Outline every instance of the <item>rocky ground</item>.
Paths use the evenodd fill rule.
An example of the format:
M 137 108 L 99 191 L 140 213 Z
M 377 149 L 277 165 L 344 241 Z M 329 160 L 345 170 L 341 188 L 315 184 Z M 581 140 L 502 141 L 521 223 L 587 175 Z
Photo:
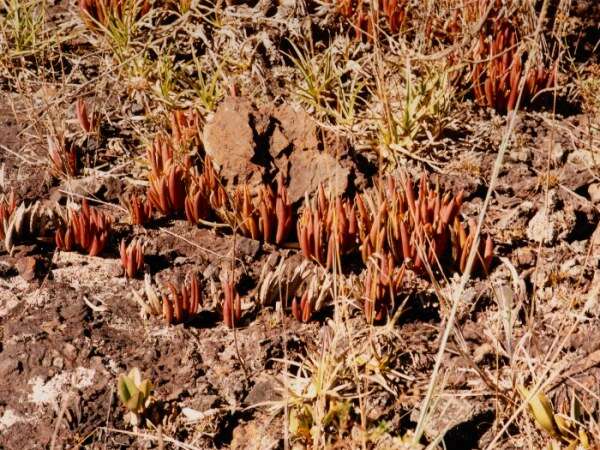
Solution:
M 452 105 L 440 116 L 430 112 L 413 117 L 417 132 L 390 144 L 374 143 L 380 131 L 375 77 L 379 70 L 373 42 L 347 38 L 348 25 L 326 5 L 290 2 L 230 5 L 195 3 L 179 15 L 157 5 L 123 44 L 114 33 L 89 31 L 72 1 L 45 4 L 40 29 L 31 28 L 37 47 L 18 44 L 28 26 L 16 23 L 11 2 L 0 3 L 0 10 L 7 13 L 1 38 L 6 46 L 0 73 L 0 188 L 6 195 L 13 190 L 19 203 L 66 210 L 85 199 L 114 219 L 108 244 L 99 256 L 57 249 L 51 232 L 23 236 L 0 252 L 0 448 L 183 448 L 187 449 L 370 448 L 594 448 L 599 445 L 600 319 L 600 132 L 596 38 L 598 10 L 593 4 L 572 6 L 568 19 L 580 28 L 578 41 L 568 29 L 561 89 L 554 106 L 528 107 L 508 116 L 481 106 L 459 88 L 452 91 Z M 295 216 L 320 187 L 345 198 L 371 190 L 380 176 L 427 175 L 446 192 L 464 191 L 463 219 L 476 219 L 485 206 L 482 235 L 494 239 L 494 256 L 488 275 L 433 270 L 432 276 L 409 275 L 396 299 L 402 306 L 393 319 L 369 325 L 362 311 L 364 267 L 356 254 L 343 258 L 341 271 L 325 271 L 302 257 L 296 240 L 279 246 L 250 238 L 212 222 L 193 226 L 182 217 L 156 214 L 148 225 L 132 225 L 122 199 L 131 191 L 143 193 L 148 187 L 146 150 L 157 134 L 173 135 L 172 110 L 197 111 L 190 152 L 196 165 L 209 155 L 227 189 L 246 183 L 253 192 L 283 175 Z M 200 313 L 182 325 L 167 325 L 162 317 L 144 313 L 149 286 L 164 293 L 167 281 L 181 283 L 192 273 L 201 280 L 203 304 Z M 136 366 L 154 384 L 153 399 L 139 426 L 132 427 L 117 393 L 117 378 Z M 296 269 L 308 272 L 327 299 L 309 322 L 301 323 L 291 315 L 284 282 Z M 74 175 L 56 173 L 49 159 L 49 137 L 61 135 L 79 149 L 80 170 Z M 541 428 L 518 387 L 538 388 L 552 401 L 551 411 L 569 424 L 551 431 Z M 222 322 L 222 274 L 232 272 L 241 298 L 241 319 L 233 331 Z M 144 276 L 126 278 L 119 257 L 119 242 L 136 237 L 144 243 Z M 93 133 L 81 131 L 73 104 L 83 97 L 98 125 Z M 359 82 L 356 111 L 348 113 L 341 98 L 354 76 Z M 304 31 L 312 35 L 312 76 L 298 54 Z M 392 62 L 382 70 L 404 71 L 395 41 L 382 41 Z M 320 80 L 329 53 L 336 55 L 340 81 Z

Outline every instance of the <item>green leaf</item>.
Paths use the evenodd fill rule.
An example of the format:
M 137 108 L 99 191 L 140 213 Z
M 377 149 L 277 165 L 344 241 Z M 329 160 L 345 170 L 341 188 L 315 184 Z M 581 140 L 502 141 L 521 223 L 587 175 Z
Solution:
M 118 395 L 120 399 L 123 404 L 126 404 L 129 399 L 131 395 L 127 387 L 127 385 L 125 381 L 126 376 L 122 374 L 121 374 L 118 379 L 118 386 L 117 384 L 118 391 Z

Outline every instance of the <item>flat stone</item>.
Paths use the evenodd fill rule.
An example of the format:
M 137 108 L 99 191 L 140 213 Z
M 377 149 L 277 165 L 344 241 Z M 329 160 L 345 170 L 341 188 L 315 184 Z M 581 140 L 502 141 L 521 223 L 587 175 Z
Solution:
M 588 189 L 588 193 L 593 204 L 600 204 L 600 183 L 594 183 L 589 185 Z
M 254 134 L 251 123 L 253 109 L 250 100 L 238 97 L 227 97 L 219 106 L 214 116 L 204 128 L 204 143 L 206 154 L 211 157 L 215 166 L 219 169 L 220 175 L 228 181 L 247 181 L 255 174 L 260 175 L 263 169 L 252 161 L 255 155 L 255 149 Z
M 16 263 L 16 267 L 18 271 L 20 276 L 26 281 L 31 281 L 36 278 L 39 267 L 39 263 L 38 259 L 32 256 L 26 256 L 18 259 Z
M 348 179 L 350 174 L 350 170 L 341 166 L 341 165 L 335 158 L 328 154 L 311 151 L 295 151 L 290 158 L 290 167 L 288 193 L 291 202 L 295 202 L 303 198 L 306 192 L 310 194 L 316 191 L 321 183 L 327 192 L 328 191 L 334 195 L 340 195 L 344 193 L 348 186 Z

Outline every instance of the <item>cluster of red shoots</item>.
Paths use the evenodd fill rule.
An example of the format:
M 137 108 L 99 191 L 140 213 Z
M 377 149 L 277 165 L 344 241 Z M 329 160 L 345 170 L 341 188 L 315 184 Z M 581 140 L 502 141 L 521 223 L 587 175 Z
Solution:
M 133 223 L 141 223 L 148 218 L 153 208 L 165 215 L 180 215 L 184 213 L 187 220 L 194 225 L 207 220 L 216 215 L 220 216 L 244 236 L 271 243 L 282 244 L 287 240 L 292 229 L 292 208 L 282 177 L 278 177 L 276 193 L 269 185 L 262 186 L 257 197 L 253 197 L 247 185 L 239 186 L 231 196 L 227 195 L 215 172 L 210 158 L 204 157 L 203 172 L 199 173 L 192 166 L 191 161 L 187 158 L 183 163 L 175 161 L 174 150 L 170 141 L 159 135 L 148 150 L 147 157 L 150 164 L 149 187 L 147 194 L 148 206 L 136 197 L 131 197 L 127 206 Z M 184 136 L 180 130 L 177 135 Z
M 531 102 L 538 93 L 545 89 L 549 89 L 555 86 L 557 65 L 549 69 L 540 62 L 529 68 L 526 73 L 522 59 L 523 55 L 519 48 L 519 39 L 515 27 L 507 20 L 492 21 L 491 34 L 486 36 L 482 30 L 478 44 L 474 50 L 474 58 L 475 62 L 472 67 L 472 74 L 473 92 L 478 103 L 493 108 L 499 112 L 503 113 L 514 109 L 518 99 L 520 85 L 523 84 L 523 90 L 520 104 L 525 105 Z
M 190 281 L 177 287 L 171 282 L 167 282 L 166 286 L 172 295 L 163 295 L 161 299 L 163 317 L 168 324 L 177 324 L 185 322 L 191 319 L 199 313 L 202 303 L 200 283 L 194 274 L 190 274 Z
M 195 144 L 198 145 L 200 144 L 199 134 L 200 120 L 197 112 L 193 111 L 176 110 L 171 112 L 170 116 L 171 138 L 173 145 L 181 149 L 189 150 L 191 146 Z
M 139 240 L 133 239 L 128 246 L 123 238 L 120 245 L 120 255 L 121 263 L 127 277 L 130 278 L 134 278 L 142 271 L 144 263 L 143 245 Z
M 111 231 L 112 219 L 100 210 L 89 206 L 87 200 L 83 200 L 81 207 L 79 211 L 69 210 L 68 221 L 65 227 L 57 229 L 55 233 L 55 242 L 58 249 L 67 251 L 71 251 L 77 249 L 92 256 L 96 256 L 102 252 L 106 245 Z
M 277 182 L 277 193 L 275 194 L 269 185 L 262 186 L 257 199 L 253 199 L 247 185 L 239 187 L 233 195 L 232 204 L 233 209 L 238 217 L 238 224 L 241 234 L 248 237 L 279 245 L 283 244 L 287 240 L 292 228 L 292 209 L 282 176 L 279 176 Z
M 0 240 L 5 240 L 5 229 L 8 225 L 8 221 L 13 212 L 15 211 L 17 204 L 15 196 L 14 191 L 10 191 L 12 192 L 7 196 L 3 195 L 0 199 Z
M 147 0 L 79 0 L 78 5 L 83 19 L 85 23 L 90 29 L 97 30 L 99 25 L 106 28 L 114 19 L 124 23 L 126 17 L 133 14 L 135 18 L 139 18 L 146 14 L 150 9 L 150 2 Z
M 56 176 L 60 176 L 64 175 L 73 176 L 77 175 L 79 166 L 78 161 L 78 152 L 76 147 L 73 143 L 69 142 L 64 139 L 58 139 L 48 136 L 48 153 L 52 168 L 52 173 Z
M 395 311 L 396 306 L 395 302 L 397 294 L 401 289 L 406 267 L 405 265 L 397 267 L 392 256 L 389 254 L 386 256 L 371 259 L 368 263 L 366 275 L 364 283 L 364 304 L 363 309 L 367 322 L 371 323 L 376 322 L 380 322 L 386 318 L 389 312 Z
M 333 267 L 334 260 L 336 253 L 341 254 L 347 253 L 355 247 L 358 234 L 358 227 L 355 206 L 352 202 L 338 197 L 332 201 L 326 195 L 322 186 L 320 186 L 316 197 L 310 202 L 306 200 L 306 205 L 298 220 L 297 231 L 300 249 L 306 258 L 312 259 L 329 269 Z
M 147 197 L 152 207 L 159 211 L 165 215 L 175 215 L 183 212 L 186 193 L 186 174 L 192 164 L 189 160 L 182 164 L 175 161 L 173 148 L 168 140 L 161 135 L 158 135 L 149 149 L 147 155 L 151 170 L 149 176 L 150 187 L 147 193 Z
M 191 159 L 187 157 L 182 161 L 177 160 L 176 153 L 187 154 L 190 146 L 198 140 L 198 125 L 199 119 L 196 112 L 178 110 L 170 113 L 171 136 L 167 137 L 161 134 L 157 135 L 152 144 L 147 150 L 147 158 L 150 168 L 148 179 L 150 185 L 145 199 L 135 194 L 131 194 L 124 202 L 130 216 L 130 223 L 138 225 L 144 225 L 151 219 L 153 211 L 157 211 L 164 215 L 178 215 L 192 213 L 188 218 L 194 223 L 198 221 L 192 219 L 194 211 L 192 197 L 199 191 L 198 182 L 201 177 L 192 167 Z M 205 219 L 201 211 L 196 210 L 197 215 Z M 213 179 L 217 180 L 213 173 Z M 200 202 L 201 198 L 195 199 Z
M 405 21 L 406 17 L 406 0 L 383 0 L 380 2 L 368 3 L 363 0 L 337 0 L 337 8 L 340 14 L 353 24 L 356 39 L 360 39 L 364 36 L 373 37 L 375 34 L 376 28 L 375 24 L 378 23 L 378 18 L 383 15 L 385 17 L 389 31 L 394 34 L 399 32 Z M 374 10 L 371 9 L 375 3 L 378 8 Z
M 518 33 L 524 28 L 517 23 L 516 17 L 505 12 L 506 4 L 500 0 L 475 0 L 466 2 L 462 7 L 454 9 L 452 16 L 442 28 L 447 32 L 451 41 L 457 43 L 468 30 L 464 30 L 465 23 L 472 26 L 480 23 L 485 16 L 471 55 L 472 62 L 469 76 L 475 98 L 480 105 L 492 108 L 501 113 L 513 110 L 516 106 L 521 83 L 523 83 L 523 92 L 520 105 L 530 104 L 540 92 L 555 87 L 557 67 L 556 62 L 549 70 L 540 59 L 525 72 L 524 61 L 526 54 L 519 48 L 521 41 Z M 450 58 L 454 61 L 463 56 L 455 53 Z
M 210 219 L 216 209 L 220 208 L 227 203 L 227 196 L 213 168 L 212 162 L 208 156 L 205 155 L 202 173 L 198 174 L 192 174 L 187 189 L 184 205 L 186 219 L 193 224 L 197 224 Z
M 418 195 L 415 191 L 415 182 L 406 176 L 401 188 L 391 176 L 378 185 L 373 196 L 357 195 L 353 201 L 336 198 L 332 200 L 326 197 L 324 191 L 320 189 L 315 199 L 304 208 L 298 221 L 298 232 L 299 244 L 304 256 L 330 269 L 337 256 L 359 251 L 367 269 L 365 288 L 365 313 L 368 320 L 379 320 L 393 308 L 391 301 L 400 287 L 406 269 L 422 275 L 428 268 L 432 270 L 454 267 L 462 272 L 466 270 L 467 258 L 475 241 L 475 225 L 472 220 L 466 228 L 458 216 L 464 198 L 462 191 L 455 195 L 441 193 L 439 186 L 431 190 L 424 174 L 418 184 Z M 472 268 L 474 272 L 488 272 L 494 253 L 492 239 L 488 237 L 479 243 L 478 252 Z M 306 301 L 291 306 L 294 316 L 301 319 L 308 316 L 310 307 Z M 371 262 L 374 258 L 380 262 L 376 265 Z
M 135 194 L 130 194 L 128 198 L 125 201 L 125 205 L 129 213 L 131 225 L 144 225 L 150 221 L 152 214 L 152 206 L 148 199 L 145 199 Z
M 407 264 L 408 268 L 422 274 L 427 264 L 433 267 L 452 258 L 460 270 L 464 270 L 464 265 L 460 264 L 463 255 L 469 251 L 475 236 L 471 234 L 468 239 L 461 239 L 459 231 L 465 232 L 458 215 L 463 199 L 463 193 L 441 195 L 439 187 L 431 191 L 424 175 L 420 178 L 418 196 L 413 181 L 407 176 L 402 190 L 391 176 L 384 183 L 379 185 L 373 198 L 358 194 L 353 201 L 337 198 L 329 200 L 321 187 L 315 199 L 305 207 L 298 221 L 297 229 L 300 248 L 304 256 L 314 260 L 327 268 L 331 268 L 336 254 L 344 255 L 358 248 L 365 264 L 372 254 L 385 255 L 390 254 L 397 265 Z M 478 267 L 487 271 L 493 254 L 493 243 L 488 236 L 483 247 L 485 251 Z M 453 238 L 453 229 L 457 237 Z
M 384 186 L 379 186 L 375 193 L 375 200 L 368 202 L 360 196 L 356 199 L 359 228 L 360 250 L 364 262 L 374 253 L 381 255 L 390 254 L 398 265 L 405 263 L 412 270 L 421 274 L 427 265 L 433 267 L 452 259 L 457 263 L 461 260 L 456 254 L 469 253 L 472 238 L 469 242 L 453 239 L 452 228 L 462 227 L 458 214 L 463 201 L 463 192 L 453 195 L 448 193 L 442 195 L 438 186 L 431 191 L 424 174 L 420 179 L 418 195 L 415 194 L 414 183 L 410 177 L 406 177 L 403 190 L 399 188 L 394 178 L 388 177 Z M 487 263 L 481 268 L 488 270 L 492 255 L 485 255 Z M 488 236 L 486 243 L 493 253 L 493 246 Z M 449 251 L 452 245 L 456 251 L 454 257 Z

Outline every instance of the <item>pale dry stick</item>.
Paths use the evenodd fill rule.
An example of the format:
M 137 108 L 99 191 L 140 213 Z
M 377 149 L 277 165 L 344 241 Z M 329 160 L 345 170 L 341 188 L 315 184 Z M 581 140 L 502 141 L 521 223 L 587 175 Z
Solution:
M 111 387 L 109 395 L 109 401 L 106 418 L 105 423 L 105 427 L 108 427 L 109 423 L 112 406 L 114 389 L 114 387 L 111 383 Z M 106 435 L 105 435 L 105 439 L 108 436 Z M 106 444 L 106 439 L 105 440 L 105 446 Z
M 338 221 L 339 219 L 337 209 L 334 209 L 333 220 L 335 251 L 333 266 L 333 284 L 334 316 L 335 326 L 345 330 L 348 341 L 352 353 L 351 362 L 352 371 L 355 378 L 355 382 L 359 404 L 361 423 L 363 430 L 367 430 L 367 415 L 365 402 L 364 398 L 369 389 L 367 385 L 363 394 L 362 386 L 358 369 L 358 359 L 356 355 L 359 352 L 357 346 L 352 345 L 351 338 L 351 331 L 348 326 L 350 322 L 347 308 L 345 303 L 341 303 L 339 297 L 338 281 L 340 276 L 343 276 L 342 271 Z M 363 450 L 367 449 L 366 433 L 362 433 L 361 436 Z M 337 172 L 334 176 L 338 177 Z
M 537 248 L 537 253 L 536 264 L 532 275 L 533 285 L 533 293 L 529 312 L 528 323 L 528 327 L 530 328 L 535 324 L 533 319 L 536 307 L 537 277 L 534 275 L 537 275 L 541 262 L 541 253 L 544 239 L 540 239 Z M 550 137 L 550 145 L 548 146 L 546 164 L 546 173 L 550 173 L 551 152 L 554 145 L 555 133 L 555 128 L 552 126 Z M 547 215 L 549 214 L 549 177 L 546 177 L 544 197 L 544 219 L 547 219 Z M 547 3 L 548 2 L 544 2 L 542 13 L 539 17 L 543 17 Z M 554 97 L 554 112 L 556 109 L 556 94 Z M 528 73 L 526 70 L 524 73 Z
M 595 245 L 595 241 L 598 235 L 595 235 L 591 240 L 585 259 L 583 263 L 583 267 L 587 266 L 589 259 L 591 256 L 592 249 Z M 566 327 L 565 321 L 567 320 L 565 316 L 561 321 L 559 330 L 556 332 L 556 336 L 550 348 L 554 347 L 554 343 L 558 341 L 558 338 Z M 591 360 L 588 362 L 592 362 L 596 359 L 592 356 L 596 356 L 600 361 L 600 355 L 595 355 L 600 352 L 596 352 L 592 354 L 586 356 Z M 571 311 L 574 307 L 575 298 L 573 298 L 567 307 L 567 311 Z M 584 275 L 584 271 L 581 271 L 576 284 L 580 286 Z M 581 315 L 576 315 L 577 319 L 574 325 L 578 325 L 581 320 Z M 546 358 L 542 362 L 542 364 L 547 364 L 549 355 L 546 355 Z M 572 329 L 565 337 L 569 337 L 573 331 Z
M 43 166 L 46 164 L 45 163 L 33 161 L 29 160 L 22 155 L 10 149 L 4 145 L 0 143 L 0 147 L 5 151 L 11 154 L 27 164 L 34 166 Z
M 434 161 L 419 156 L 404 149 L 400 145 L 394 144 L 390 144 L 386 146 L 394 152 L 398 152 L 408 157 L 417 161 L 425 164 L 435 171 L 435 172 L 442 173 L 444 172 L 440 166 L 436 165 Z
M 66 195 L 86 200 L 91 202 L 100 204 L 118 209 L 123 212 L 128 213 L 127 209 L 119 205 L 107 202 L 77 193 L 59 189 L 58 191 Z
M 160 227 L 159 230 L 179 239 L 199 249 L 204 252 L 214 256 L 220 259 L 234 259 L 234 257 L 230 256 L 223 255 L 203 247 L 196 243 L 182 236 L 172 232 L 164 227 Z M 236 259 L 241 263 L 244 262 L 240 259 Z
M 236 352 L 236 355 L 244 373 L 246 380 L 249 380 L 249 377 L 245 361 L 243 359 L 240 354 L 238 341 L 237 336 L 237 329 L 236 324 L 234 318 L 234 308 L 232 304 L 230 319 L 233 330 L 234 343 Z M 231 280 L 229 280 L 235 288 L 235 278 L 234 273 L 235 265 L 236 243 L 238 232 L 238 228 L 237 223 L 233 230 L 232 255 L 230 262 L 230 268 Z M 234 292 L 234 296 L 237 295 L 237 290 Z
M 442 337 L 425 399 L 422 404 L 413 441 L 414 445 L 418 444 L 424 431 L 425 420 L 429 413 L 431 401 L 444 355 L 453 326 L 463 292 L 470 277 L 470 273 L 478 251 L 480 234 L 484 218 L 491 200 L 492 193 L 497 183 L 499 174 L 508 145 L 516 123 L 517 113 L 520 107 L 525 84 L 525 78 L 521 78 L 519 86 L 519 93 L 514 110 L 511 113 L 509 121 L 501 143 L 498 152 L 493 168 L 488 189 L 480 211 L 475 232 L 476 238 L 469 252 L 465 271 L 461 277 L 459 286 L 452 296 L 452 307 Z M 536 34 L 540 32 L 545 14 L 541 14 L 538 21 L 538 27 Z M 525 65 L 525 74 L 529 70 L 530 58 L 528 58 Z M 548 0 L 544 0 L 544 5 L 547 6 Z M 490 2 L 489 11 L 493 2 Z M 546 11 L 545 7 L 541 11 Z
M 153 441 L 160 442 L 160 438 L 156 436 L 147 433 L 135 432 L 106 427 L 99 427 L 99 429 L 108 433 L 114 433 L 123 434 L 134 437 Z M 193 446 L 182 442 L 167 436 L 162 435 L 162 440 L 171 444 L 178 448 L 186 450 L 204 450 L 199 447 Z
M 592 397 L 595 398 L 596 402 L 600 404 L 600 395 L 596 392 L 595 392 L 587 386 L 579 381 L 573 378 L 569 377 L 569 381 L 576 385 L 578 387 Z M 590 411 L 590 415 L 592 414 Z
M 546 173 L 549 173 L 550 169 L 550 151 L 554 142 L 555 127 L 553 123 L 550 144 L 548 151 L 546 167 Z M 549 181 L 546 177 L 544 204 L 546 213 L 547 215 L 549 200 Z M 561 321 L 560 326 L 553 344 L 557 342 L 558 338 L 566 327 L 567 316 L 564 316 Z M 594 245 L 595 235 L 590 244 L 583 266 L 586 266 L 591 255 L 591 251 Z M 535 270 L 537 272 L 542 259 L 539 255 L 541 252 L 542 242 L 540 242 L 538 246 L 538 255 Z M 582 198 L 561 184 L 558 185 L 577 198 L 587 203 L 591 203 L 586 199 Z M 531 327 L 534 323 L 533 315 L 534 313 L 534 305 L 531 309 L 530 313 L 529 324 Z M 579 276 L 577 281 L 577 285 L 580 286 L 583 278 L 583 270 Z M 567 309 L 570 311 L 573 307 L 575 299 L 572 299 Z M 550 354 L 547 354 L 542 363 L 545 364 Z M 556 94 L 554 97 L 554 112 L 556 109 Z M 536 290 L 531 300 L 535 301 L 535 294 Z M 580 320 L 579 316 L 576 322 L 578 324 Z M 540 174 L 537 170 L 536 173 Z M 569 337 L 572 330 L 568 335 Z
M 561 372 L 559 371 L 553 375 L 548 375 L 550 371 L 550 367 L 558 358 L 567 341 L 578 326 L 581 320 L 581 315 L 577 315 L 577 319 L 565 335 L 560 344 L 557 348 L 553 356 L 548 355 L 546 359 L 543 362 L 544 366 L 548 367 L 543 372 L 539 380 L 531 390 L 529 396 L 513 414 L 504 425 L 487 448 L 493 448 L 500 438 L 510 425 L 525 408 L 529 402 L 544 386 L 548 385 L 552 382 L 555 386 L 558 382 L 554 381 L 554 378 L 558 378 Z M 560 329 L 550 348 L 552 348 L 565 328 L 563 328 L 566 317 L 561 323 Z M 586 263 L 591 254 L 592 242 L 586 256 Z M 580 273 L 579 282 L 580 282 L 584 273 Z M 549 187 L 546 185 L 547 191 Z
M 69 393 L 63 400 L 61 403 L 61 407 L 56 422 L 51 441 L 50 450 L 54 450 L 56 442 L 62 421 L 65 413 L 72 399 L 72 393 Z
M 282 295 L 281 284 L 279 286 L 279 298 L 281 307 L 279 313 L 279 318 L 281 329 L 281 336 L 283 336 L 284 370 L 284 394 L 285 398 L 284 405 L 284 422 L 283 426 L 284 430 L 283 432 L 284 438 L 284 450 L 289 450 L 289 430 L 287 424 L 289 424 L 289 405 L 288 407 L 290 396 L 290 384 L 288 378 L 289 368 L 287 352 L 287 347 L 286 330 L 284 324 L 284 316 L 285 318 L 284 309 L 285 307 Z M 289 298 L 289 286 L 286 285 L 286 294 L 285 299 Z

